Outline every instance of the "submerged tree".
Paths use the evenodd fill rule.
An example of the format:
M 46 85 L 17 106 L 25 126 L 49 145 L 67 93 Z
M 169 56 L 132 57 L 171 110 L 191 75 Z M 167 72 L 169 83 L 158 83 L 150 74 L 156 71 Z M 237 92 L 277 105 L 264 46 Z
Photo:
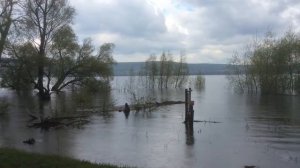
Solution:
M 9 87 L 16 90 L 22 90 L 31 88 L 30 85 L 36 86 L 36 83 L 35 78 L 37 77 L 36 68 L 38 66 L 37 57 L 37 53 L 34 46 L 31 43 L 27 42 L 28 43 L 21 44 L 16 46 L 12 45 L 9 47 L 8 54 L 13 61 L 10 62 L 7 66 L 7 68 L 3 74 L 1 84 L 4 87 Z
M 256 41 L 251 45 L 247 49 L 242 55 L 235 54 L 232 60 L 231 65 L 232 71 L 234 75 L 230 76 L 231 81 L 235 86 L 239 86 L 243 90 L 247 89 L 250 92 L 259 92 L 268 94 L 271 93 L 292 93 L 297 90 L 298 82 L 300 67 L 300 51 L 299 47 L 300 43 L 300 37 L 293 32 L 289 31 L 282 37 L 277 39 L 271 34 L 273 33 L 268 33 L 264 39 L 260 41 Z
M 26 14 L 24 19 L 25 19 L 26 26 L 25 30 L 27 33 L 28 38 L 31 42 L 35 44 L 38 56 L 37 59 L 38 64 L 37 69 L 37 82 L 36 89 L 38 89 L 40 97 L 44 99 L 45 98 L 49 98 L 50 94 L 49 89 L 44 86 L 43 79 L 45 75 L 45 66 L 47 59 L 48 48 L 52 41 L 56 32 L 61 28 L 65 26 L 70 24 L 73 18 L 75 11 L 72 7 L 70 7 L 67 0 L 26 0 L 25 2 L 24 9 Z
M 113 73 L 112 66 L 114 62 L 112 56 L 112 52 L 114 45 L 110 43 L 103 44 L 98 50 L 97 54 L 94 54 L 94 48 L 90 39 L 85 39 L 82 45 L 78 44 L 76 37 L 71 28 L 67 26 L 68 27 L 62 27 L 54 36 L 52 45 L 50 45 L 49 53 L 44 61 L 44 78 L 45 84 L 44 88 L 45 92 L 49 93 L 52 91 L 58 92 L 68 86 L 73 85 L 85 86 L 90 85 L 103 85 L 110 80 Z M 6 74 L 3 78 L 2 85 L 16 89 L 23 89 L 31 84 L 36 88 L 38 84 L 36 78 L 38 78 L 38 74 L 36 70 L 39 66 L 39 56 L 33 45 L 30 43 L 26 43 L 26 45 L 18 46 L 13 46 L 10 53 L 14 61 L 8 66 Z
M 150 56 L 146 61 L 141 74 L 142 76 L 146 77 L 146 86 L 152 88 L 157 87 L 162 89 L 163 88 L 173 87 L 178 88 L 176 87 L 181 87 L 187 82 L 188 68 L 187 64 L 185 63 L 185 59 L 184 54 L 181 54 L 180 57 L 179 62 L 175 62 L 171 53 L 167 53 L 163 52 L 158 61 L 155 55 L 150 55 Z
M 81 45 L 77 40 L 77 38 L 70 25 L 75 11 L 68 4 L 68 0 L 25 0 L 23 8 L 26 14 L 22 23 L 21 27 L 24 37 L 16 43 L 10 42 L 7 49 L 8 55 L 12 60 L 8 66 L 1 85 L 17 89 L 33 88 L 38 90 L 40 98 L 49 100 L 51 91 L 59 92 L 66 87 L 71 85 L 80 86 L 94 86 L 103 84 L 107 84 L 110 80 L 113 73 L 112 65 L 114 62 L 112 55 L 114 44 L 110 43 L 106 43 L 101 46 L 95 51 L 94 47 L 90 39 L 85 39 Z
M 151 87 L 149 88 L 153 88 L 155 87 L 158 73 L 158 67 L 156 59 L 157 59 L 155 55 L 150 55 L 150 57 L 146 60 L 144 70 L 145 71 L 143 75 L 145 75 L 147 79 L 146 78 L 147 84 L 147 86 Z
M 177 63 L 175 63 L 174 68 L 174 82 L 175 88 L 182 87 L 187 81 L 189 73 L 188 65 L 187 65 L 185 56 L 184 52 L 181 52 L 179 62 Z

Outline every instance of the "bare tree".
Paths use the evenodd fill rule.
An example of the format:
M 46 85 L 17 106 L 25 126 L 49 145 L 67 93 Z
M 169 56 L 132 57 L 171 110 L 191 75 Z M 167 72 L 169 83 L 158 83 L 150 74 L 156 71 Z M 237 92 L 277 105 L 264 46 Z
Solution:
M 147 85 L 153 89 L 155 87 L 157 75 L 158 75 L 158 69 L 156 60 L 156 56 L 152 54 L 153 55 L 149 55 L 151 56 L 146 60 L 144 69 L 145 73 L 146 78 L 147 76 L 146 82 L 147 80 Z
M 189 72 L 187 64 L 185 60 L 186 59 L 185 57 L 185 53 L 182 51 L 180 54 L 179 62 L 177 63 L 175 63 L 174 73 L 175 83 L 175 88 L 182 87 L 182 85 L 186 83 L 188 74 Z

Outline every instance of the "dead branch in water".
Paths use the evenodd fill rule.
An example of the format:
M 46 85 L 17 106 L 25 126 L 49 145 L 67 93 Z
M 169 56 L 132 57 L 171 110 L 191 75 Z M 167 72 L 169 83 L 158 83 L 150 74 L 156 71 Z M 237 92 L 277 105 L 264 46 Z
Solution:
M 217 121 L 212 121 L 202 120 L 194 120 L 194 122 L 198 122 L 209 123 L 222 123 Z
M 39 128 L 47 130 L 51 128 L 58 128 L 71 126 L 76 127 L 82 126 L 82 125 L 87 123 L 90 121 L 86 119 L 89 116 L 72 116 L 70 117 L 59 117 L 47 118 L 43 119 L 39 122 L 34 123 L 28 126 L 28 127 L 33 128 Z

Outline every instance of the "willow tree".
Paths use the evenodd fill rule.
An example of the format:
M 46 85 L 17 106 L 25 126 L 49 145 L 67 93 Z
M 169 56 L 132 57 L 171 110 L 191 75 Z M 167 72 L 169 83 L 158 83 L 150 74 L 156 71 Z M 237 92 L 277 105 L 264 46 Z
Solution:
M 22 20 L 23 25 L 21 25 L 22 35 L 17 43 L 9 43 L 7 50 L 8 55 L 12 60 L 8 66 L 5 74 L 11 74 L 3 76 L 2 85 L 20 90 L 33 86 L 33 88 L 38 90 L 41 99 L 49 99 L 51 92 L 58 92 L 70 85 L 85 86 L 90 85 L 98 85 L 99 83 L 108 83 L 113 73 L 112 65 L 114 62 L 112 54 L 114 48 L 114 44 L 108 43 L 102 44 L 96 51 L 90 39 L 84 40 L 82 44 L 78 41 L 76 36 L 70 25 L 75 11 L 68 4 L 68 0 L 23 0 L 22 10 L 25 14 Z
M 26 31 L 28 39 L 33 43 L 34 43 L 37 51 L 37 59 L 38 64 L 37 69 L 37 82 L 36 89 L 38 89 L 40 97 L 44 99 L 50 98 L 50 94 L 49 90 L 44 86 L 43 79 L 45 75 L 45 62 L 47 58 L 48 49 L 53 39 L 54 34 L 62 27 L 70 24 L 73 18 L 75 11 L 69 4 L 67 0 L 26 0 L 24 6 L 24 10 L 26 14 L 24 18 L 26 25 L 25 31 Z
M 47 65 L 46 72 L 48 80 L 47 89 L 49 91 L 54 91 L 58 92 L 70 85 L 78 85 L 80 86 L 98 83 L 99 85 L 107 84 L 113 74 L 112 64 L 115 62 L 112 56 L 112 52 L 115 44 L 110 43 L 106 43 L 99 47 L 97 53 L 93 54 L 95 50 L 90 39 L 85 39 L 82 45 L 77 44 L 73 37 L 69 37 L 70 42 L 61 36 L 63 33 L 66 37 L 66 30 L 63 30 L 56 36 L 60 39 L 57 43 L 56 39 L 52 50 L 52 59 L 48 60 L 50 61 Z M 50 89 L 49 85 L 50 83 L 54 83 Z
M 47 56 L 44 61 L 44 89 L 46 93 L 55 92 L 59 92 L 70 85 L 77 86 L 98 86 L 106 86 L 107 82 L 110 80 L 113 73 L 112 66 L 114 62 L 112 55 L 114 44 L 106 43 L 99 47 L 96 53 L 91 40 L 89 39 L 85 39 L 82 44 L 78 43 L 77 39 L 75 34 L 70 26 L 66 26 L 60 28 L 53 36 L 52 42 L 49 46 Z M 19 90 L 30 88 L 30 85 L 37 89 L 38 83 L 37 79 L 39 74 L 36 70 L 39 66 L 39 54 L 32 43 L 28 42 L 20 45 L 12 45 L 9 49 L 8 54 L 13 61 L 9 64 L 2 81 L 2 85 Z

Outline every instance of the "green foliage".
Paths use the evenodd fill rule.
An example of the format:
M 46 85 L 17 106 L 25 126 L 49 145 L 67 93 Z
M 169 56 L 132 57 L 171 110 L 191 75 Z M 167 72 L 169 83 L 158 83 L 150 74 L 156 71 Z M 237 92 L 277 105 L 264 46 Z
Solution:
M 66 87 L 71 85 L 88 87 L 92 90 L 98 90 L 106 83 L 112 79 L 113 71 L 112 66 L 114 62 L 112 55 L 112 52 L 114 45 L 110 43 L 103 44 L 98 50 L 98 54 L 94 54 L 94 47 L 90 39 L 85 39 L 82 45 L 77 43 L 76 36 L 70 26 L 64 26 L 56 32 L 52 43 L 46 58 L 44 60 L 44 77 L 47 84 L 43 87 L 46 92 L 55 91 L 60 91 Z M 38 82 L 37 84 L 38 75 L 37 70 L 40 64 L 39 57 L 35 47 L 30 42 L 19 45 L 11 45 L 10 55 L 13 60 L 7 69 L 7 70 L 3 77 L 2 86 L 9 87 L 18 90 L 22 90 L 32 88 L 37 88 Z M 50 85 L 51 82 L 54 85 Z
M 159 61 L 157 61 L 156 55 L 152 55 L 146 60 L 145 65 L 141 72 L 141 75 L 146 77 L 146 87 L 155 88 L 153 87 L 164 88 L 173 87 L 177 88 L 178 87 L 182 87 L 187 81 L 187 77 L 188 73 L 189 73 L 187 64 L 185 63 L 185 59 L 183 54 L 181 54 L 179 62 L 175 62 L 171 53 L 165 53 L 163 52 L 161 56 Z
M 299 94 L 300 92 L 300 76 L 298 75 L 294 78 L 296 78 L 295 81 L 295 89 Z
M 88 107 L 92 105 L 92 97 L 93 97 L 91 93 L 88 91 L 84 89 L 80 89 L 80 90 L 74 93 L 73 95 L 74 101 L 78 107 Z
M 93 78 L 85 78 L 82 82 L 83 86 L 82 88 L 87 91 L 91 93 L 97 93 L 101 91 L 105 91 L 110 90 L 110 85 L 109 81 L 97 80 L 99 79 Z
M 42 99 L 50 98 L 50 92 L 54 91 L 58 92 L 70 85 L 83 86 L 92 86 L 91 90 L 96 89 L 96 83 L 103 84 L 112 79 L 113 72 L 112 65 L 114 62 L 112 53 L 115 45 L 111 43 L 105 43 L 99 47 L 97 53 L 90 39 L 85 39 L 80 45 L 75 34 L 70 25 L 71 24 L 75 13 L 75 9 L 69 5 L 68 0 L 52 0 L 42 1 L 30 0 L 22 1 L 22 8 L 18 9 L 22 16 L 22 21 L 18 22 L 18 26 L 15 26 L 15 32 L 10 34 L 11 38 L 6 43 L 7 30 L 12 22 L 13 8 L 17 1 L 13 0 L 6 0 L 0 3 L 0 59 L 5 41 L 7 55 L 10 57 L 11 62 L 8 66 L 1 82 L 2 86 L 18 90 L 31 89 L 37 89 Z
M 9 51 L 8 53 L 12 60 L 5 71 L 5 72 L 2 77 L 1 86 L 4 87 L 10 87 L 10 88 L 18 90 L 23 89 L 27 89 L 31 88 L 30 85 L 34 83 L 33 79 L 37 76 L 36 71 L 38 62 L 37 61 L 37 53 L 34 47 L 31 43 L 27 43 L 17 46 L 10 46 Z
M 205 77 L 201 75 L 197 75 L 195 80 L 195 84 L 194 85 L 196 89 L 203 89 L 205 86 Z
M 247 47 L 245 52 L 241 55 L 237 54 L 234 55 L 231 64 L 232 72 L 235 72 L 229 78 L 234 86 L 238 86 L 242 90 L 248 90 L 248 92 L 257 92 L 259 91 L 264 94 L 278 94 L 276 93 L 293 94 L 297 89 L 297 83 L 299 71 L 300 55 L 300 36 L 291 31 L 287 31 L 283 37 L 279 38 L 275 38 L 272 33 L 268 33 L 264 39 L 260 41 L 255 41 Z
M 0 167 L 7 168 L 14 168 L 18 167 L 27 168 L 56 168 L 60 167 L 73 168 L 109 168 L 128 167 L 126 166 L 117 166 L 109 164 L 103 164 L 91 163 L 87 161 L 82 161 L 64 157 L 52 155 L 45 155 L 30 153 L 25 152 L 13 149 L 2 149 L 4 148 L 0 149 Z

